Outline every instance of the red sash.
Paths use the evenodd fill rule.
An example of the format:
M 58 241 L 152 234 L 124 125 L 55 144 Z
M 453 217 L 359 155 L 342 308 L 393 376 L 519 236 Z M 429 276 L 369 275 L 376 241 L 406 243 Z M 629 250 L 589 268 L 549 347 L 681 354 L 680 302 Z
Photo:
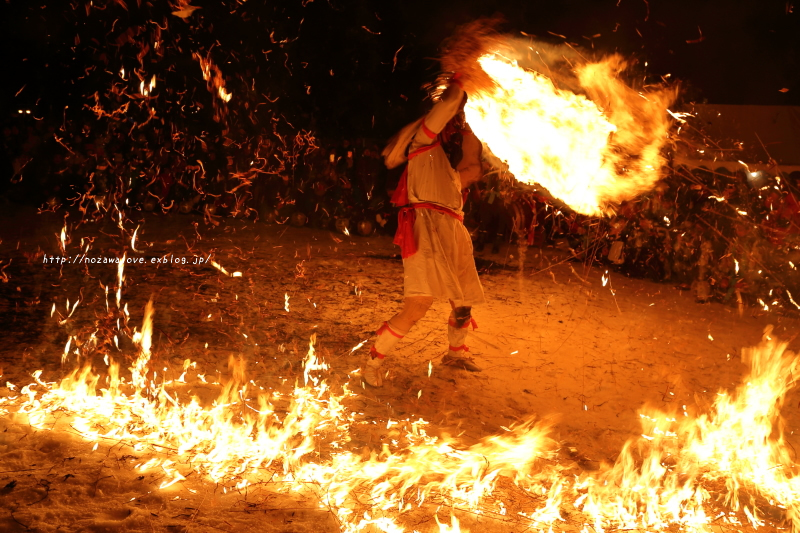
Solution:
M 415 203 L 401 208 L 398 214 L 398 228 L 394 238 L 393 243 L 401 247 L 401 257 L 405 259 L 414 255 L 418 250 L 417 244 L 414 237 L 414 226 L 417 209 L 431 209 L 447 215 L 458 220 L 463 223 L 463 217 L 450 209 L 436 204 L 428 203 Z
M 414 236 L 414 224 L 416 217 L 416 209 L 431 209 L 448 215 L 463 223 L 463 217 L 452 210 L 440 205 L 426 202 L 408 205 L 408 188 L 407 184 L 408 172 L 407 166 L 390 201 L 398 207 L 402 207 L 398 213 L 398 227 L 393 242 L 401 248 L 401 257 L 405 259 L 414 255 L 418 249 Z M 409 153 L 409 160 L 440 145 L 438 140 L 434 143 L 419 148 Z

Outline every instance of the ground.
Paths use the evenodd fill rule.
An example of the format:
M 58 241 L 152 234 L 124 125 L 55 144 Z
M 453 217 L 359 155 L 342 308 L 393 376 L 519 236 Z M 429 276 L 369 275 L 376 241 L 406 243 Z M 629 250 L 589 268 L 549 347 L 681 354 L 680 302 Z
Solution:
M 0 382 L 22 386 L 32 382 L 31 373 L 41 368 L 43 381 L 56 381 L 79 363 L 72 351 L 61 364 L 68 339 L 96 329 L 104 351 L 130 365 L 135 347 L 118 336 L 119 349 L 112 343 L 114 324 L 102 321 L 108 305 L 115 308 L 116 265 L 58 265 L 47 262 L 49 256 L 110 256 L 187 258 L 188 263 L 127 265 L 120 304 L 128 306 L 131 327 L 141 327 L 144 306 L 151 297 L 155 305 L 152 366 L 174 374 L 189 357 L 211 382 L 226 382 L 230 355 L 245 359 L 248 378 L 265 388 L 286 389 L 303 375 L 301 363 L 313 335 L 318 353 L 330 366 L 328 379 L 337 386 L 348 381 L 355 394 L 346 400 L 348 408 L 373 424 L 385 425 L 387 420 L 428 420 L 430 434 L 455 434 L 464 447 L 533 419 L 550 421 L 564 461 L 575 460 L 576 470 L 594 471 L 615 460 L 625 442 L 642 434 L 638 412 L 646 405 L 666 411 L 703 412 L 721 389 L 733 390 L 747 371 L 740 351 L 759 342 L 768 324 L 797 351 L 798 319 L 758 310 L 696 303 L 690 292 L 572 261 L 564 250 L 506 247 L 499 254 L 481 253 L 476 258 L 488 303 L 473 310 L 479 328 L 469 334 L 470 353 L 484 370 L 474 374 L 439 364 L 446 350 L 447 302 L 438 301 L 385 362 L 388 373 L 383 389 L 366 388 L 355 373 L 366 357 L 371 336 L 380 323 L 399 310 L 402 299 L 402 264 L 389 236 L 365 237 L 226 218 L 217 226 L 206 225 L 200 217 L 138 213 L 122 232 L 113 220 L 79 225 L 76 212 L 67 217 L 66 255 L 58 247 L 65 215 L 12 208 L 0 217 Z M 123 443 L 101 443 L 97 448 L 71 425 L 53 422 L 52 431 L 35 429 L 13 409 L 0 419 L 0 531 L 339 531 L 336 519 L 307 494 L 286 494 L 261 484 L 246 492 L 222 490 L 205 478 L 191 477 L 162 492 L 157 487 L 164 473 L 138 473 L 134 452 Z M 792 428 L 798 427 L 798 393 L 791 391 L 783 404 L 789 444 L 795 446 Z M 524 531 L 515 521 L 473 518 L 472 531 Z M 363 428 L 354 432 L 350 446 L 379 450 L 384 435 Z M 213 396 L 220 388 L 192 377 L 193 394 Z M 415 517 L 413 528 L 431 532 L 437 525 L 431 514 Z M 210 256 L 234 278 L 211 265 L 191 263 Z M 90 362 L 102 367 L 99 354 Z M 4 397 L 17 392 L 0 388 Z

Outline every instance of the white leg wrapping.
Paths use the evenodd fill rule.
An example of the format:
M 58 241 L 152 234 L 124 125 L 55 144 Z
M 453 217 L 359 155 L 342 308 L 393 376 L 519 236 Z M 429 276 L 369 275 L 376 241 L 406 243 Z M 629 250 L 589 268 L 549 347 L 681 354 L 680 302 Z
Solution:
M 457 326 L 455 312 L 456 311 L 452 311 L 448 323 L 448 333 L 449 349 L 447 354 L 442 359 L 443 364 L 474 372 L 482 371 L 468 354 L 468 349 L 466 342 L 469 327 L 477 327 L 475 321 L 470 316 L 466 321 L 461 328 Z
M 389 354 L 395 346 L 404 336 L 406 332 L 401 332 L 398 328 L 391 326 L 387 321 L 377 331 L 377 339 L 372 347 L 363 371 L 363 379 L 370 385 L 374 387 L 380 387 L 382 384 L 382 368 L 384 357 Z
M 456 323 L 455 311 L 452 310 L 448 321 L 448 327 L 449 355 L 464 355 L 468 349 L 465 344 L 468 333 L 468 329 L 471 323 L 471 319 L 465 323 L 463 327 L 460 328 L 455 325 Z
M 384 324 L 378 329 L 377 334 L 378 336 L 371 352 L 373 357 L 382 358 L 387 355 L 389 355 L 395 346 L 404 336 L 406 332 L 399 331 L 398 328 L 391 326 L 388 322 L 384 322 Z

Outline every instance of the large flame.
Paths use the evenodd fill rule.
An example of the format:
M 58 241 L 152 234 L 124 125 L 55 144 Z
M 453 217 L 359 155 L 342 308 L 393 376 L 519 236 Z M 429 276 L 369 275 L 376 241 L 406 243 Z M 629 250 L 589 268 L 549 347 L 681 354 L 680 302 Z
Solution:
M 752 370 L 733 393 L 721 392 L 707 413 L 694 417 L 687 412 L 642 414 L 646 433 L 626 445 L 615 464 L 576 477 L 570 463 L 561 464 L 547 424 L 530 421 L 467 447 L 454 438 L 429 435 L 425 420 L 385 420 L 381 450 L 361 451 L 351 444 L 354 435 L 374 425 L 347 407 L 350 389 L 330 386 L 324 378 L 328 366 L 317 357 L 312 338 L 301 379 L 289 394 L 264 390 L 245 378 L 245 360 L 230 357 L 230 379 L 221 385 L 221 394 L 210 406 L 195 398 L 180 398 L 189 361 L 177 379 L 152 371 L 150 339 L 154 309 L 148 302 L 142 328 L 136 339 L 140 350 L 129 381 L 120 375 L 119 365 L 111 361 L 105 378 L 94 374 L 88 365 L 55 384 L 42 381 L 40 370 L 34 373 L 35 382 L 21 389 L 19 397 L 0 398 L 0 414 L 20 413 L 31 426 L 46 432 L 70 426 L 95 444 L 128 442 L 142 458 L 137 470 L 165 472 L 160 490 L 173 490 L 193 472 L 228 487 L 239 489 L 268 478 L 276 489 L 313 495 L 321 507 L 334 513 L 343 531 L 415 532 L 419 510 L 434 516 L 438 531 L 465 531 L 468 514 L 458 517 L 451 514 L 463 510 L 490 519 L 517 524 L 521 530 L 551 530 L 566 519 L 584 530 L 635 529 L 651 531 L 677 527 L 697 531 L 711 531 L 712 525 L 757 526 L 784 521 L 797 531 L 800 524 L 795 508 L 800 500 L 800 486 L 780 423 L 779 408 L 798 368 L 799 357 L 767 333 L 762 344 L 743 353 Z M 508 497 L 512 488 L 525 497 Z
M 755 527 L 764 525 L 766 516 L 773 522 L 785 522 L 798 532 L 800 521 L 796 509 L 800 499 L 800 478 L 793 474 L 794 462 L 784 438 L 780 412 L 781 402 L 794 383 L 794 375 L 800 363 L 797 354 L 786 350 L 787 344 L 774 339 L 769 328 L 758 347 L 743 350 L 743 362 L 751 364 L 751 370 L 734 392 L 720 391 L 708 413 L 691 418 L 684 405 L 681 413 L 640 413 L 647 433 L 637 441 L 628 442 L 613 467 L 596 477 L 583 479 L 583 511 L 593 517 L 593 526 L 599 530 L 610 527 L 642 527 L 662 529 L 674 524 L 696 528 L 718 522 L 739 525 L 747 523 Z
M 142 472 L 160 469 L 167 475 L 158 488 L 166 489 L 185 479 L 193 471 L 231 488 L 241 489 L 265 478 L 287 491 L 310 492 L 317 497 L 320 507 L 334 511 L 344 531 L 361 531 L 373 526 L 380 531 L 403 531 L 401 515 L 430 502 L 475 509 L 484 504 L 502 474 L 539 495 L 553 488 L 538 468 L 540 460 L 553 457 L 557 446 L 549 437 L 548 424 L 527 422 L 502 435 L 490 437 L 468 447 L 451 438 L 428 436 L 426 420 L 385 420 L 385 432 L 393 438 L 378 451 L 347 450 L 353 424 L 361 417 L 345 408 L 343 401 L 352 395 L 345 384 L 337 394 L 319 374 L 329 367 L 317 358 L 312 338 L 304 365 L 303 379 L 288 396 L 276 390 L 252 396 L 249 391 L 257 385 L 245 379 L 244 361 L 230 357 L 231 379 L 223 384 L 220 396 L 208 407 L 196 398 L 180 399 L 187 363 L 180 378 L 170 379 L 151 370 L 151 337 L 154 308 L 151 301 L 146 306 L 141 330 L 133 337 L 140 350 L 127 382 L 120 374 L 119 364 L 109 360 L 108 375 L 102 380 L 88 365 L 55 384 L 41 381 L 41 370 L 34 373 L 35 382 L 21 389 L 21 398 L 0 398 L 0 414 L 8 414 L 8 406 L 18 400 L 18 412 L 27 416 L 27 422 L 37 429 L 51 431 L 57 426 L 51 415 L 69 413 L 69 425 L 94 444 L 127 442 L 141 455 L 152 449 L 170 451 L 143 459 L 137 467 Z M 539 509 L 539 514 L 558 515 L 557 504 Z M 449 531 L 460 531 L 457 518 L 452 520 Z M 560 484 L 553 489 L 555 503 Z
M 520 181 L 539 184 L 576 211 L 586 214 L 602 214 L 613 204 L 630 199 L 652 188 L 662 176 L 665 160 L 661 153 L 670 124 L 668 108 L 676 96 L 675 89 L 654 89 L 647 92 L 632 90 L 619 76 L 627 64 L 616 54 L 599 62 L 580 61 L 572 65 L 566 80 L 560 78 L 557 86 L 552 78 L 535 70 L 525 68 L 506 51 L 482 55 L 477 62 L 494 82 L 471 93 L 465 109 L 469 125 L 495 156 L 508 165 L 510 171 Z

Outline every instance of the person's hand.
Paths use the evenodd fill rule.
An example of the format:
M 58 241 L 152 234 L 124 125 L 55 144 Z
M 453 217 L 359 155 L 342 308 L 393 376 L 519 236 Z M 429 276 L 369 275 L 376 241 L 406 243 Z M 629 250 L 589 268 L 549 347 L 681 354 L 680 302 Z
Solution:
M 444 91 L 441 96 L 441 100 L 447 102 L 458 101 L 462 98 L 464 93 L 463 86 L 459 80 L 451 78 L 449 82 L 448 86 Z

